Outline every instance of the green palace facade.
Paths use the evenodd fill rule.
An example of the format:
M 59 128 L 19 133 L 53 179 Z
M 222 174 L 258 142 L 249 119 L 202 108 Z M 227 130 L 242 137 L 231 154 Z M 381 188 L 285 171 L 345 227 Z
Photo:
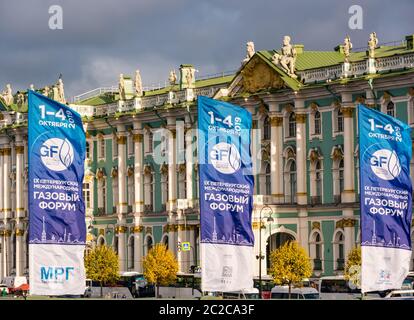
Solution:
M 253 114 L 252 149 L 255 184 L 253 226 L 256 241 L 252 263 L 258 276 L 259 261 L 256 257 L 262 252 L 262 274 L 266 274 L 269 252 L 289 240 L 297 240 L 310 254 L 315 276 L 342 274 L 347 253 L 359 243 L 359 198 L 357 104 L 362 103 L 414 125 L 414 60 L 413 35 L 405 36 L 397 45 L 379 45 L 375 35 L 371 34 L 366 51 L 353 51 L 349 37 L 332 51 L 308 51 L 304 45 L 290 43 L 290 37 L 284 37 L 281 49 L 256 51 L 252 42 L 247 43 L 246 57 L 237 71 L 213 77 L 196 78 L 195 66 L 182 64 L 177 75 L 172 71 L 165 86 L 161 88 L 143 88 L 139 71 L 131 76 L 121 74 L 117 87 L 96 89 L 76 97 L 69 105 L 83 116 L 87 140 L 84 188 L 88 246 L 107 244 L 118 252 L 121 271 L 142 271 L 142 259 L 155 243 L 165 243 L 177 256 L 180 272 L 189 273 L 192 266 L 200 266 L 197 152 L 197 96 L 202 95 L 240 105 Z M 7 86 L 0 100 L 1 113 L 0 152 L 0 224 L 1 235 L 0 276 L 23 275 L 28 273 L 27 246 L 27 105 L 26 92 L 12 93 L 11 86 Z M 37 90 L 54 99 L 66 103 L 61 79 L 56 85 Z M 190 242 L 190 251 L 179 250 L 182 242 Z

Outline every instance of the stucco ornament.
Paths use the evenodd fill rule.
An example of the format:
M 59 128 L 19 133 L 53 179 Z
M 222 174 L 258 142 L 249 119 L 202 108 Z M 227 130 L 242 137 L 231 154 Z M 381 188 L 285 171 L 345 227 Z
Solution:
M 243 64 L 247 63 L 253 56 L 255 53 L 254 42 L 250 41 L 246 43 L 246 56 L 242 63 Z
M 2 94 L 2 98 L 3 98 L 6 105 L 9 106 L 12 104 L 14 99 L 13 98 L 11 85 L 9 84 L 7 84 L 5 89 Z
M 296 74 L 295 73 L 295 66 L 297 54 L 296 50 L 293 45 L 290 44 L 291 39 L 290 36 L 285 36 L 283 40 L 283 45 L 281 49 L 281 54 L 275 53 L 272 58 L 272 62 L 276 65 L 281 67 L 289 76 L 293 78 L 297 78 Z
M 375 58 L 375 50 L 378 44 L 378 39 L 375 32 L 372 32 L 370 35 L 369 42 L 368 40 L 369 54 L 369 58 Z
M 343 49 L 344 47 L 345 62 L 347 62 L 348 64 L 349 60 L 350 52 L 353 46 L 352 44 L 349 36 L 346 36 L 344 40 Z
M 135 88 L 136 96 L 142 96 L 143 92 L 142 83 L 141 75 L 140 74 L 140 70 L 137 69 L 136 71 L 135 78 Z
M 48 97 L 50 92 L 50 88 L 47 86 L 46 86 L 43 91 L 43 95 L 47 97 Z

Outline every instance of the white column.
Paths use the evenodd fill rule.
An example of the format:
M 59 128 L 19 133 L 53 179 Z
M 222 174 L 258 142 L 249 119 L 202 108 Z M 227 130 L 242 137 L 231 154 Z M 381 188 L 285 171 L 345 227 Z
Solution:
M 4 196 L 3 177 L 3 165 L 4 153 L 3 149 L 0 149 L 0 206 L 1 220 L 5 221 L 4 216 L 5 218 L 4 207 L 4 201 L 3 194 Z M 0 234 L 1 242 L 1 247 L 2 249 L 0 253 L 0 264 L 1 262 L 0 269 L 1 271 L 0 276 L 2 280 L 6 276 L 5 261 L 5 230 L 2 230 Z
M 4 183 L 3 192 L 3 205 L 4 219 L 4 223 L 7 228 L 5 235 L 4 255 L 4 268 L 5 276 L 8 276 L 10 272 L 12 264 L 11 257 L 12 259 L 11 248 L 11 243 L 10 239 L 11 233 L 9 223 L 11 216 L 11 206 L 10 199 L 11 201 L 10 187 L 11 183 L 10 179 L 11 159 L 11 148 L 7 147 L 3 149 L 4 158 L 3 159 L 3 185 Z
M 354 228 L 355 220 L 353 217 L 353 210 L 352 208 L 348 208 L 343 210 L 344 222 L 344 235 L 345 239 L 344 244 L 344 256 L 346 260 L 350 250 L 355 246 L 355 230 Z
M 308 237 L 309 238 L 308 224 L 307 211 L 306 209 L 300 209 L 298 216 L 298 241 L 299 243 L 306 251 L 309 255 Z
M 341 109 L 344 116 L 344 190 L 341 196 L 341 202 L 355 202 L 354 173 L 354 136 L 353 115 L 354 107 L 347 107 Z
M 3 257 L 4 245 L 4 235 L 3 231 L 0 231 L 0 245 L 2 249 L 0 256 L 0 281 L 2 281 L 4 277 L 3 269 L 4 267 Z
M 125 216 L 127 212 L 127 208 L 128 204 L 126 198 L 126 142 L 127 139 L 124 125 L 118 125 L 117 128 L 118 161 L 118 190 L 119 194 L 118 199 L 119 203 L 117 204 L 118 226 L 119 233 L 118 236 L 118 252 L 120 265 L 120 271 L 126 271 L 126 258 L 125 254 L 126 240 L 126 231 L 125 222 L 126 224 Z
M 142 232 L 143 228 L 144 227 L 140 226 L 140 221 L 135 220 L 134 223 L 135 223 L 134 232 L 134 271 L 141 273 L 143 272 L 143 243 Z
M 188 207 L 192 208 L 193 206 L 193 199 L 195 198 L 193 188 L 193 169 L 194 164 L 193 155 L 193 131 L 190 126 L 189 128 L 188 126 L 185 133 L 186 145 L 185 155 L 186 159 L 186 196 L 188 203 Z
M 190 255 L 189 263 L 189 267 L 193 265 L 196 265 L 195 253 L 196 247 L 195 231 L 196 225 L 190 225 L 189 228 L 189 236 L 188 240 L 190 243 L 190 248 L 191 248 L 189 253 Z
M 168 202 L 167 211 L 176 211 L 177 193 L 177 185 L 176 180 L 177 182 L 176 158 L 176 131 L 173 127 L 175 124 L 175 119 L 168 119 L 170 124 L 169 131 L 170 133 L 168 137 Z
M 143 166 L 142 145 L 143 135 L 138 130 L 133 133 L 134 149 L 134 183 L 135 205 L 135 212 L 141 214 L 144 210 L 144 192 L 143 187 L 144 189 L 143 178 Z
M 16 157 L 16 276 L 22 276 L 24 267 L 23 262 L 24 262 L 23 255 L 23 237 L 24 231 L 21 225 L 21 219 L 24 219 L 24 211 L 23 188 L 24 180 L 23 182 L 24 164 L 24 146 L 22 142 L 23 141 L 19 141 L 22 144 L 17 144 L 19 139 L 17 138 L 20 136 L 16 136 L 16 145 L 15 149 Z
M 302 113 L 296 113 L 296 159 L 297 175 L 297 203 L 300 205 L 305 205 L 307 202 L 307 194 L 306 177 L 307 173 L 306 166 L 306 114 Z M 295 110 L 299 110 L 303 109 L 304 105 L 304 100 L 295 100 Z
M 271 146 L 270 150 L 271 168 L 271 190 L 273 198 L 276 203 L 282 203 L 284 198 L 283 191 L 283 163 L 282 150 L 283 146 L 282 135 L 282 127 L 283 119 L 282 117 L 272 116 L 271 119 Z

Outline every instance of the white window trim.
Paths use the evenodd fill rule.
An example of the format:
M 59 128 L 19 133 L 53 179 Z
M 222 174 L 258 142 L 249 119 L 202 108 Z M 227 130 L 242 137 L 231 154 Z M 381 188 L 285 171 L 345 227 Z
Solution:
M 283 115 L 283 141 L 285 142 L 296 141 L 296 131 L 294 136 L 289 136 L 289 118 L 291 113 L 295 113 L 295 110 L 289 111 L 284 110 Z M 297 127 L 297 123 L 295 120 L 295 124 Z
M 313 239 L 317 236 L 315 235 L 319 233 L 321 241 L 319 243 L 321 246 L 321 258 L 320 256 L 321 264 L 321 270 L 317 270 L 318 274 L 323 274 L 325 270 L 324 267 L 325 256 L 324 255 L 324 241 L 323 234 L 320 230 L 316 229 L 311 232 L 309 239 L 309 251 L 310 257 L 312 260 L 312 267 L 314 270 L 314 259 L 316 259 L 316 241 Z
M 340 107 L 334 107 L 332 113 L 332 137 L 335 138 L 338 136 L 343 136 L 344 134 L 344 132 L 342 131 L 338 131 L 337 118 L 338 109 L 340 109 Z M 344 116 L 343 118 L 343 128 L 344 126 Z
M 344 247 L 344 249 L 345 251 L 345 244 L 346 240 L 345 236 L 345 232 L 343 229 L 339 228 L 337 228 L 334 232 L 332 240 L 333 259 L 334 261 L 333 268 L 334 272 L 340 271 L 338 272 L 342 272 L 345 270 L 338 270 L 338 265 L 337 260 L 339 259 L 339 255 L 338 248 L 340 243 L 338 242 L 336 242 L 336 237 L 339 232 L 341 232 L 343 236 L 343 241 L 342 243 Z M 344 251 L 344 259 L 346 263 L 346 252 Z
M 106 140 L 104 136 L 102 139 L 98 139 L 98 160 L 105 160 L 106 156 L 106 150 L 107 152 Z M 102 147 L 102 143 L 103 145 L 104 154 L 103 157 L 101 153 Z
M 311 178 L 310 185 L 310 193 L 311 197 L 316 196 L 317 196 L 316 191 L 317 191 L 316 176 L 316 162 L 319 161 L 321 164 L 321 168 L 319 169 L 321 173 L 321 204 L 325 203 L 324 202 L 324 168 L 323 157 L 320 157 L 317 161 L 311 162 L 310 165 L 310 180 Z
M 310 112 L 309 117 L 309 125 L 310 139 L 317 139 L 322 140 L 323 138 L 323 126 L 322 113 L 319 109 L 318 111 L 320 114 L 320 128 L 321 126 L 320 134 L 315 134 L 315 125 L 314 121 L 315 111 Z

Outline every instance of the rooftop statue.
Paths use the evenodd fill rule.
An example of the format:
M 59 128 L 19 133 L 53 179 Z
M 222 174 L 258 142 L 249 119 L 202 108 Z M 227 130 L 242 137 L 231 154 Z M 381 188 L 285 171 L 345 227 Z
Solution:
M 53 100 L 59 101 L 59 93 L 57 85 L 53 85 L 52 88 L 53 96 Z
M 377 47 L 378 43 L 378 39 L 375 32 L 373 32 L 370 34 L 370 38 L 368 42 L 369 52 L 369 58 L 374 58 L 375 56 L 375 48 Z
M 120 100 L 125 100 L 125 83 L 124 79 L 123 74 L 120 74 L 119 79 L 119 92 Z
M 58 89 L 58 94 L 59 100 L 57 100 L 63 104 L 66 104 L 66 101 L 64 91 L 64 87 L 63 80 L 60 78 L 59 77 L 57 85 Z
M 281 49 L 281 54 L 275 53 L 272 58 L 272 62 L 276 65 L 281 66 L 284 71 L 291 77 L 294 78 L 298 78 L 295 74 L 295 65 L 297 53 L 296 54 L 296 49 L 290 43 L 291 39 L 290 36 L 285 36 L 283 40 L 283 45 Z
M 21 108 L 25 102 L 25 95 L 19 91 L 17 94 L 17 101 L 16 105 L 17 104 L 19 108 Z
M 343 45 L 345 57 L 345 62 L 348 63 L 349 61 L 350 52 L 353 46 L 350 40 L 350 37 L 348 36 L 346 36 L 344 40 L 344 44 Z
M 47 97 L 48 97 L 50 92 L 50 88 L 47 86 L 46 86 L 43 91 L 43 95 Z
M 186 79 L 188 87 L 188 88 L 192 88 L 193 86 L 193 71 L 192 69 L 188 69 L 186 75 Z
M 10 106 L 13 102 L 14 101 L 12 93 L 12 89 L 10 84 L 7 84 L 5 89 L 2 94 L 2 99 L 3 97 L 5 104 L 6 102 L 6 106 Z
M 31 84 L 29 87 L 30 90 L 35 91 L 34 84 Z
M 253 56 L 255 53 L 254 42 L 250 41 L 246 43 L 246 56 L 242 63 L 243 64 L 247 63 Z
M 169 82 L 171 86 L 175 85 L 175 84 L 177 80 L 177 76 L 175 70 L 171 70 L 169 76 Z
M 135 76 L 135 88 L 136 96 L 140 97 L 143 94 L 142 81 L 140 73 L 140 72 L 137 68 Z

